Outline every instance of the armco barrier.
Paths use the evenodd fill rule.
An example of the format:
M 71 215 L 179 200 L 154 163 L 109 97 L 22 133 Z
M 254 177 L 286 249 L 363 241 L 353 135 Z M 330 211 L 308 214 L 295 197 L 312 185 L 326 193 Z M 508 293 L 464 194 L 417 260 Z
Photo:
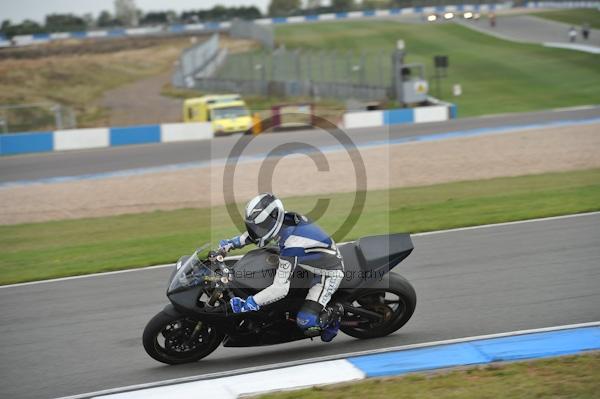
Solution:
M 0 155 L 6 155 L 84 149 L 100 148 L 140 144 L 197 140 L 207 140 L 214 137 L 211 123 L 174 123 L 170 124 L 103 128 L 77 129 L 42 132 L 33 132 L 9 134 L 0 134 Z

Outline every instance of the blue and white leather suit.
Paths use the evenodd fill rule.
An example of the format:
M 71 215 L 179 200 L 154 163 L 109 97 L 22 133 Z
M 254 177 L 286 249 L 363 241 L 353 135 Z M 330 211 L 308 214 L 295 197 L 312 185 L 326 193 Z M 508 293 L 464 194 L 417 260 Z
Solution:
M 320 228 L 305 217 L 296 213 L 286 212 L 282 226 L 278 234 L 278 241 L 280 252 L 279 265 L 272 285 L 264 289 L 252 297 L 260 307 L 277 301 L 283 298 L 288 294 L 290 286 L 290 279 L 297 266 L 312 273 L 313 277 L 305 302 L 296 317 L 297 323 L 300 328 L 309 334 L 311 330 L 318 331 L 324 327 L 321 313 L 339 286 L 344 276 L 344 265 L 342 257 L 333 239 Z M 231 240 L 237 247 L 241 247 L 251 242 L 247 232 Z

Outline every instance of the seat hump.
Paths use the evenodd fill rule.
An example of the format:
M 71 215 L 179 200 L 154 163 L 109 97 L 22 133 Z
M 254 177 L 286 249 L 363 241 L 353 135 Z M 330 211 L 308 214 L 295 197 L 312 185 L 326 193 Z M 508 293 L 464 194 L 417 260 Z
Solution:
M 408 256 L 414 248 L 410 235 L 407 233 L 394 233 L 396 234 L 385 235 L 369 236 L 361 238 L 357 241 L 358 254 L 362 255 L 363 270 L 376 270 L 385 267 L 392 268 L 398 264 Z

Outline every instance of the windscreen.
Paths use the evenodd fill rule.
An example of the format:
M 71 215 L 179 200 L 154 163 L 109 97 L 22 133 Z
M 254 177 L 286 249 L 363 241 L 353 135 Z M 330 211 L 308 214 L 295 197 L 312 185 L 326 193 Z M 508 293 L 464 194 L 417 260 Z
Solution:
M 177 265 L 177 270 L 170 283 L 169 288 L 167 293 L 170 294 L 183 291 L 197 286 L 203 283 L 205 276 L 209 276 L 213 274 L 213 271 L 200 260 L 205 258 L 203 254 L 205 246 L 199 249 L 182 263 Z
M 248 116 L 249 115 L 248 111 L 245 107 L 239 106 L 234 106 L 232 107 L 217 108 L 212 110 L 213 116 L 213 120 L 226 119 Z

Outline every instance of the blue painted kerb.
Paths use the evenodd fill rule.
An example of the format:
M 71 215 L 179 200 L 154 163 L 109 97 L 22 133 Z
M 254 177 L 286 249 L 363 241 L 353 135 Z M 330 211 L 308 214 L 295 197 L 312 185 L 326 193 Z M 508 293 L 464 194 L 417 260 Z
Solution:
M 540 358 L 553 356 L 575 354 L 585 351 L 600 349 L 600 327 L 586 327 L 574 329 L 536 333 L 506 337 L 473 341 L 371 355 L 352 357 L 347 359 L 356 367 L 365 373 L 366 377 L 376 377 L 396 375 L 412 372 L 459 366 L 483 364 L 493 362 Z

